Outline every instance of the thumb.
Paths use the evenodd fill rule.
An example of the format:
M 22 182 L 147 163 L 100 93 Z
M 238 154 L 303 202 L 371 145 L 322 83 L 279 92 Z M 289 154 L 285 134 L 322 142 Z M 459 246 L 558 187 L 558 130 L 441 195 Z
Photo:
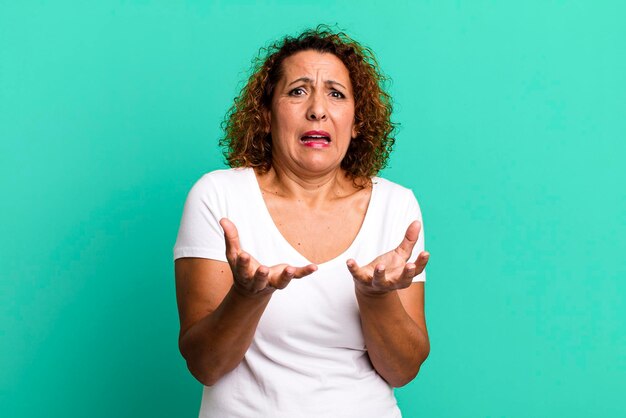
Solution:
M 233 222 L 226 218 L 222 218 L 219 222 L 224 231 L 224 235 L 226 248 L 226 254 L 227 258 L 234 258 L 238 255 L 241 250 L 239 239 L 238 230 Z
M 402 241 L 396 249 L 396 252 L 408 260 L 418 239 L 421 228 L 421 223 L 416 220 L 409 225 L 407 229 L 404 237 Z

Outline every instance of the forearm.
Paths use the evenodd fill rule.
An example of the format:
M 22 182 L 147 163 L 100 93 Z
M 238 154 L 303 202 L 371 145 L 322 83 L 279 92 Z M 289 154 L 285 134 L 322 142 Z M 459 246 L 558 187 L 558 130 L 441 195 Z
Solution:
M 241 361 L 250 345 L 260 319 L 271 297 L 271 293 L 251 297 L 243 295 L 232 287 L 216 310 L 199 321 L 189 328 L 181 338 L 179 344 L 181 353 L 186 360 L 190 372 L 202 383 L 209 386 L 214 384 L 224 375 L 235 368 Z
M 426 330 L 422 330 L 411 318 L 405 310 L 396 290 L 374 296 L 364 294 L 357 289 L 356 295 L 359 306 L 362 326 L 365 342 L 371 362 L 378 373 L 391 385 L 395 387 L 403 386 L 412 380 L 417 374 L 421 365 L 429 354 L 429 342 Z

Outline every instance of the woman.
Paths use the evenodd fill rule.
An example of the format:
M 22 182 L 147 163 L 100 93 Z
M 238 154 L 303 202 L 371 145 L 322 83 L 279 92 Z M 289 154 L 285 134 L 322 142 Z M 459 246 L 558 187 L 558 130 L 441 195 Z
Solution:
M 343 34 L 319 27 L 294 38 L 288 37 L 268 49 L 230 112 L 225 128 L 226 157 L 232 168 L 206 174 L 194 185 L 187 199 L 174 252 L 178 303 L 181 325 L 179 345 L 191 373 L 205 385 L 200 413 L 201 417 L 400 417 L 392 389 L 412 381 L 430 350 L 424 315 L 424 270 L 429 254 L 423 251 L 419 206 L 411 191 L 374 175 L 384 166 L 393 143 L 390 99 L 381 87 L 382 77 L 371 52 Z

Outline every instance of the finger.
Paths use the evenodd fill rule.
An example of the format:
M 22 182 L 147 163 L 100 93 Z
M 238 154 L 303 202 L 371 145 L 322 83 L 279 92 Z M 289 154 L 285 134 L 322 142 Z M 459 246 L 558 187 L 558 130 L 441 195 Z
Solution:
M 271 286 L 277 289 L 284 289 L 294 277 L 295 272 L 296 268 L 290 266 L 286 266 L 275 281 L 270 280 Z
M 405 235 L 402 241 L 396 249 L 396 252 L 402 256 L 406 261 L 409 258 L 418 239 L 421 228 L 421 223 L 416 220 L 411 223 L 408 227 L 406 231 Z
M 309 275 L 316 271 L 318 269 L 317 265 L 313 264 L 309 264 L 309 265 L 302 267 L 297 267 L 295 268 L 293 278 L 297 278 L 296 279 L 304 277 Z
M 425 251 L 422 251 L 418 256 L 415 262 L 416 269 L 415 271 L 415 275 L 417 275 L 421 273 L 424 269 L 427 264 L 430 257 L 429 253 Z
M 224 231 L 224 235 L 226 248 L 226 256 L 229 261 L 234 260 L 237 255 L 241 250 L 239 239 L 238 231 L 236 227 L 233 222 L 226 218 L 222 218 L 219 222 Z
M 420 273 L 416 273 L 416 265 L 413 263 L 408 263 L 404 266 L 400 281 L 407 284 L 407 287 L 411 283 L 413 278 Z
M 248 253 L 241 251 L 235 258 L 235 276 L 245 280 L 249 280 L 253 273 L 250 270 L 251 261 L 252 257 Z
M 349 259 L 346 264 L 351 274 L 354 276 L 359 273 L 359 269 L 360 269 L 358 265 L 354 259 Z
M 256 293 L 268 287 L 269 272 L 269 268 L 260 265 L 253 276 L 252 291 Z
M 373 288 L 378 289 L 387 289 L 388 285 L 386 277 L 386 269 L 384 264 L 379 264 L 375 267 L 374 271 L 371 284 Z
M 353 259 L 349 259 L 346 263 L 348 269 L 354 278 L 365 282 L 370 282 L 371 280 L 368 274 L 361 268 L 359 266 L 355 260 Z

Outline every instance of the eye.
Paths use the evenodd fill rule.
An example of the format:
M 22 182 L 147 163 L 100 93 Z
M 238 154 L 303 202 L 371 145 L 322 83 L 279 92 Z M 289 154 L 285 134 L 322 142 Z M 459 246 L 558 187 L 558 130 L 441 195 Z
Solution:
M 332 97 L 337 98 L 345 98 L 345 95 L 337 90 L 334 90 L 330 93 Z
M 290 91 L 289 94 L 291 96 L 301 96 L 305 94 L 305 90 L 303 88 L 299 87 L 297 87 Z

